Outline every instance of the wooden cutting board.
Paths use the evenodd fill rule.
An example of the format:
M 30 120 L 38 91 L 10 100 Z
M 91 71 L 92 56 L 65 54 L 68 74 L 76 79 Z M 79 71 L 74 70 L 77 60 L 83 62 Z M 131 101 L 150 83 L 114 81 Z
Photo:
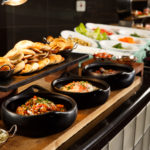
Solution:
M 59 133 L 51 135 L 46 137 L 40 138 L 32 138 L 20 136 L 15 135 L 17 136 L 14 137 L 9 139 L 4 145 L 0 147 L 1 150 L 42 150 L 40 149 L 48 150 L 63 149 L 63 150 L 67 148 L 74 141 L 82 136 L 91 129 L 99 122 L 102 120 L 118 107 L 132 95 L 139 89 L 142 83 L 142 78 L 140 77 L 136 77 L 133 83 L 133 84 L 128 87 L 121 90 L 112 91 L 109 98 L 103 105 L 83 110 L 79 110 L 77 117 L 77 118 L 73 124 L 67 129 Z M 0 122 L 0 127 L 3 128 L 4 126 L 1 120 Z M 49 87 L 48 84 L 44 86 L 44 82 L 42 82 L 42 86 L 47 87 Z M 44 81 L 43 78 L 42 81 Z M 41 83 L 41 81 L 38 82 Z

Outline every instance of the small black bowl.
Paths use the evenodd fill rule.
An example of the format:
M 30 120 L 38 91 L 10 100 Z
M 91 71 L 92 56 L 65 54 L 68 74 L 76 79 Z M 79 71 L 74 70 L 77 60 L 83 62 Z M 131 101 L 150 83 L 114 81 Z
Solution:
M 11 68 L 11 66 L 6 64 L 6 65 L 1 66 L 0 69 L 2 69 L 2 68 L 7 66 L 9 69 L 10 70 L 0 70 L 0 80 L 7 79 L 13 75 L 14 69 Z
M 79 109 L 83 109 L 93 107 L 105 103 L 109 96 L 110 92 L 110 88 L 108 84 L 105 81 L 93 79 L 92 78 L 74 77 L 63 77 L 58 79 L 57 79 L 52 82 L 51 85 L 53 90 L 60 93 L 67 95 L 73 98 L 77 103 Z M 98 87 L 98 89 L 91 92 L 84 93 L 72 92 L 68 92 L 60 90 L 61 87 L 73 81 L 87 81 L 93 85 L 97 87 Z
M 45 136 L 51 134 L 56 133 L 63 130 L 67 128 L 75 121 L 77 114 L 77 106 L 75 101 L 71 98 L 67 96 L 60 94 L 51 93 L 40 87 L 36 85 L 34 85 L 19 94 L 8 99 L 4 102 L 2 103 L 1 116 L 3 121 L 7 128 L 10 128 L 12 125 L 16 124 L 18 128 L 18 129 L 17 133 L 21 135 L 33 137 L 38 137 Z M 24 116 L 16 114 L 16 111 L 17 107 L 23 104 L 29 99 L 35 95 L 44 98 L 46 98 L 52 101 L 56 104 L 62 104 L 65 106 L 66 110 L 65 112 L 61 112 L 55 111 L 57 112 L 50 112 L 38 115 L 26 116 Z
M 132 83 L 134 80 L 135 74 L 135 70 L 130 66 L 123 64 L 118 64 L 110 62 L 94 62 L 96 63 L 92 63 L 85 66 L 82 71 L 82 76 L 86 76 L 95 78 L 99 79 L 104 80 L 111 86 L 111 90 L 114 90 L 123 88 L 127 87 L 132 84 Z M 101 67 L 102 67 L 106 69 L 113 69 L 119 71 L 118 73 L 114 74 L 103 75 L 98 73 L 96 73 L 94 72 L 100 68 Z

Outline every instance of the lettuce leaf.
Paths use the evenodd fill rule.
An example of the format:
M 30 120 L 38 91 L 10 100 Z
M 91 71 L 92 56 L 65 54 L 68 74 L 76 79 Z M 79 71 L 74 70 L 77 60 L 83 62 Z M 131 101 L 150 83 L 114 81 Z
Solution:
M 84 35 L 86 35 L 87 31 L 87 30 L 84 24 L 82 23 L 80 23 L 79 26 L 76 27 L 76 31 Z
M 82 23 L 80 23 L 79 26 L 76 27 L 76 31 L 79 32 L 79 33 L 91 38 L 97 40 L 104 40 L 108 39 L 107 35 L 104 31 L 104 33 L 100 33 L 100 28 L 96 28 L 95 30 L 87 30 L 84 24 Z

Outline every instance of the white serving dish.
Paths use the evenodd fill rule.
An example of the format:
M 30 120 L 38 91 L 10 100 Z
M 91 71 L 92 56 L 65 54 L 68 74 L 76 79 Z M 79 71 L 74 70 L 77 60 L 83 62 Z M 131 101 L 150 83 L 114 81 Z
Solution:
M 62 37 L 66 39 L 70 37 L 74 38 L 78 38 L 91 44 L 91 47 L 98 47 L 97 43 L 93 40 L 92 39 L 85 36 L 79 33 L 67 30 L 64 30 L 60 33 Z
M 106 49 L 112 51 L 114 51 L 122 53 L 126 53 L 133 54 L 138 51 L 139 51 L 139 48 L 137 46 L 125 43 L 111 40 L 104 40 L 99 42 L 102 48 L 102 49 Z M 115 45 L 119 43 L 123 44 L 121 45 L 126 49 L 123 49 L 113 48 L 114 44 Z
M 120 29 L 118 32 L 118 33 L 123 35 L 127 35 L 132 36 L 130 35 L 135 33 L 137 34 L 142 37 L 139 38 L 145 39 L 149 39 L 150 41 L 150 31 L 143 30 L 137 29 L 135 29 L 131 28 L 133 29 L 129 28 L 130 29 L 122 28 L 124 29 Z M 133 35 L 132 37 L 134 37 Z M 137 36 L 137 38 L 138 38 L 138 37 Z
M 108 37 L 112 40 L 116 40 L 120 42 L 119 39 L 122 38 L 129 37 L 134 38 L 132 39 L 136 42 L 135 43 L 131 43 L 123 42 L 125 43 L 137 46 L 141 46 L 146 44 L 147 42 L 141 38 L 131 37 L 133 36 L 119 35 L 112 35 Z
M 97 48 L 91 47 L 79 45 L 78 44 L 76 48 L 71 51 L 74 53 L 83 53 L 92 55 L 100 52 L 105 52 L 107 51 L 99 48 Z
M 97 27 L 102 28 L 104 28 L 114 32 L 118 34 L 129 35 L 133 33 L 136 33 L 142 36 L 142 34 L 144 38 L 142 39 L 150 40 L 150 31 L 147 30 L 137 29 L 126 27 L 120 26 L 110 25 L 102 24 L 90 23 L 86 23 L 86 27 L 89 29 L 92 29 Z
M 99 53 L 105 52 L 109 54 L 111 54 L 117 57 L 126 56 L 131 56 L 131 54 L 125 54 L 118 51 L 112 51 L 108 49 L 107 51 L 107 49 L 103 49 L 91 47 L 78 45 L 77 46 L 72 52 L 75 53 L 82 53 L 92 55 Z

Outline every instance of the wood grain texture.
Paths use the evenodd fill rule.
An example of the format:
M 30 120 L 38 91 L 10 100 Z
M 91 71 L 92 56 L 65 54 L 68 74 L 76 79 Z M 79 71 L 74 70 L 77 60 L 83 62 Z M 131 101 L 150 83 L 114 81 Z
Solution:
M 78 138 L 88 131 L 100 121 L 110 114 L 113 111 L 118 107 L 126 100 L 138 90 L 142 82 L 140 77 L 136 77 L 132 85 L 127 88 L 124 89 L 111 92 L 109 99 L 102 105 L 88 109 L 83 110 L 79 110 L 77 117 L 77 118 L 73 124 L 67 129 L 59 133 L 51 135 L 46 137 L 38 138 L 32 138 L 20 136 L 16 135 L 15 137 L 8 140 L 4 145 L 0 147 L 1 150 L 39 150 L 43 149 L 44 150 L 49 150 L 62 149 L 61 147 L 63 144 L 65 145 L 63 149 L 68 146 L 69 146 L 68 141 L 70 141 L 70 139 L 75 140 L 75 138 Z M 39 80 L 39 85 L 41 84 L 43 87 L 46 82 L 41 82 L 41 80 Z M 4 127 L 4 126 L 1 120 L 0 123 L 0 128 Z M 42 81 L 44 81 L 43 78 Z

